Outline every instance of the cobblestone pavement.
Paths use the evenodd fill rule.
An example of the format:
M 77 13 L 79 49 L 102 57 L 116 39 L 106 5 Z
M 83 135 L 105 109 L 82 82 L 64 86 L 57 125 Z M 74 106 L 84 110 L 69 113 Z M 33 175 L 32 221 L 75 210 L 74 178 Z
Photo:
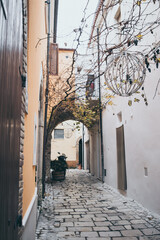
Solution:
M 103 240 L 149 240 L 160 240 L 160 218 L 145 209 L 133 200 L 126 198 L 121 195 L 115 190 L 105 184 L 103 184 L 93 177 L 86 171 L 82 170 L 68 170 L 66 180 L 61 182 L 54 182 L 46 186 L 46 196 L 43 202 L 43 207 L 40 216 L 36 232 L 36 240 L 62 240 L 66 239 L 71 240 L 94 240 L 98 239 Z

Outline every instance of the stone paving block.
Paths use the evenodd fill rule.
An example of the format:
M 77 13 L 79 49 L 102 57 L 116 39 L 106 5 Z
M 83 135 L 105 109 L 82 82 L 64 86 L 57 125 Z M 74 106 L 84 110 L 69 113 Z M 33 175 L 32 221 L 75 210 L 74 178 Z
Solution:
M 85 213 L 87 214 L 81 214 L 81 217 L 84 218 L 94 218 L 96 216 L 94 214 L 90 214 L 90 212 Z
M 81 212 L 82 213 L 88 211 L 86 208 L 78 208 L 80 209 L 77 208 L 73 210 L 76 212 Z
M 125 226 L 109 226 L 109 228 L 113 231 L 117 231 L 118 229 L 118 231 L 126 229 L 123 227 Z
M 72 205 L 74 206 L 70 205 L 70 208 L 75 209 L 84 209 L 84 206 L 82 205 Z
M 136 237 L 118 237 L 114 238 L 113 236 L 112 240 L 138 240 L 138 238 Z
M 106 218 L 104 217 L 93 217 L 93 221 L 97 222 L 101 222 L 106 221 Z
M 88 217 L 83 217 L 85 218 L 79 218 L 79 221 L 82 222 L 88 222 L 92 221 L 93 222 L 92 218 Z
M 64 213 L 73 212 L 75 210 L 71 209 L 67 209 L 63 208 L 64 209 L 55 210 L 55 213 Z
M 146 235 L 151 235 L 149 236 L 156 235 L 160 234 L 160 231 L 159 231 L 154 228 L 151 228 L 147 229 L 141 229 L 142 232 Z
M 104 213 L 106 214 L 102 213 L 98 213 L 100 214 L 95 214 L 95 217 L 102 218 L 100 217 L 104 218 L 102 217 L 107 218 L 108 216 L 108 214 Z
M 104 227 L 112 225 L 112 223 L 108 221 L 104 222 L 95 222 L 95 226 L 104 226 Z
M 93 238 L 95 237 L 89 238 L 91 237 L 87 237 L 87 240 L 111 240 L 111 238 L 109 237 L 104 237 L 106 238 L 101 237 Z
M 129 221 L 125 220 L 120 220 L 118 221 L 111 221 L 113 225 L 129 225 L 131 223 Z
M 99 231 L 110 231 L 108 227 L 103 227 L 105 226 L 101 227 L 93 227 L 93 230 L 98 232 Z
M 66 217 L 65 222 L 77 222 L 79 220 L 76 218 L 67 218 Z
M 120 215 L 120 218 L 123 220 L 133 220 L 136 219 L 132 216 L 128 215 L 129 216 L 125 215 Z
M 131 225 L 132 229 L 142 229 L 146 228 L 146 225 L 144 224 L 133 224 Z
M 93 238 L 94 237 L 98 237 L 98 233 L 96 232 L 81 232 L 81 236 L 84 237 L 88 237 Z
M 91 212 L 96 212 L 100 211 L 101 213 L 102 209 L 103 208 L 99 208 L 93 207 L 94 208 L 89 208 L 87 209 Z
M 99 232 L 100 237 L 115 237 L 118 236 L 116 237 L 121 236 L 120 232 L 118 231 L 109 231 L 107 232 Z
M 56 214 L 55 219 L 59 219 L 57 220 L 61 219 L 65 219 L 68 218 L 66 219 L 72 218 L 72 215 L 68 215 L 70 214 L 66 215 L 57 215 Z
M 72 240 L 85 240 L 85 238 L 82 238 L 78 236 L 76 237 L 71 237 L 67 238 L 69 237 L 61 238 L 61 240 L 67 240 L 65 239 Z M 53 239 L 52 238 L 52 240 L 53 240 Z
M 96 225 L 92 222 L 75 222 L 75 226 L 84 226 L 91 227 Z
M 74 226 L 73 222 L 65 222 L 61 223 L 61 226 L 70 227 Z
M 107 218 L 109 221 L 116 220 L 122 220 L 117 216 L 108 216 Z
M 73 232 L 79 231 L 77 232 L 92 232 L 92 227 L 88 227 L 82 226 L 84 227 L 68 227 L 68 231 L 72 231 L 70 232 L 74 231 Z
M 122 230 L 121 232 L 122 236 L 124 236 L 129 237 L 134 236 L 134 237 L 143 235 L 143 233 L 139 230 Z
M 153 226 L 153 225 L 149 223 L 145 223 L 145 226 L 148 228 L 152 228 Z M 156 223 L 156 225 L 157 225 L 157 224 Z
M 141 219 L 137 219 L 129 221 L 133 224 L 138 224 L 147 223 L 145 220 Z
M 81 218 L 81 215 L 78 215 L 76 214 L 71 216 L 74 218 L 78 218 L 77 219 Z
M 61 227 L 57 228 L 54 228 L 54 232 L 57 232 L 55 233 L 60 232 L 66 232 L 67 230 L 67 228 L 65 227 Z M 48 231 L 49 232 L 50 232 L 49 228 Z
M 133 228 L 132 227 L 131 225 L 124 225 L 125 229 L 129 230 Z
M 65 237 L 73 237 L 76 235 L 74 234 L 76 233 L 67 231 L 65 232 L 58 232 L 57 235 L 58 238 Z

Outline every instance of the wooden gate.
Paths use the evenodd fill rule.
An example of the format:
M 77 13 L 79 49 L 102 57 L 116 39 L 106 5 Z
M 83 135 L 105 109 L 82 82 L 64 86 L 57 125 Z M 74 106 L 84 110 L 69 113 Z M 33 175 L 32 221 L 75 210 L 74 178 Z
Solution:
M 21 66 L 22 52 L 22 0 L 0 0 L 0 239 L 5 240 L 18 240 L 18 229 L 17 225 L 18 209 L 19 180 L 19 169 L 20 147 L 20 136 L 21 102 L 21 78 L 19 72 L 19 66 Z

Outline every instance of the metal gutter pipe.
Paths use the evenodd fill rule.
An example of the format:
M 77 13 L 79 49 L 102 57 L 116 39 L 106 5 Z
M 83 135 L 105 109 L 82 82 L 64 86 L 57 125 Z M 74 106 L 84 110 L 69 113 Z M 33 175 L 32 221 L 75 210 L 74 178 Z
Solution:
M 45 193 L 45 150 L 47 135 L 47 118 L 48 102 L 48 93 L 49 77 L 49 59 L 50 43 L 50 0 L 47 0 L 49 1 L 44 2 L 48 4 L 48 25 L 47 42 L 47 58 L 46 63 L 47 69 L 46 82 L 45 99 L 45 108 L 44 125 L 44 130 L 43 147 L 43 161 L 42 178 L 42 196 L 44 199 Z
M 57 28 L 58 14 L 58 8 L 59 0 L 55 0 L 54 5 L 54 17 L 53 32 L 53 43 L 56 43 L 57 41 Z
M 104 158 L 103 143 L 103 133 L 102 118 L 102 110 L 101 97 L 101 93 L 100 78 L 100 54 L 99 39 L 99 28 L 97 28 L 97 42 L 98 58 L 98 72 L 99 78 L 98 76 L 99 82 L 99 110 L 100 114 L 99 112 L 100 116 L 100 129 L 101 145 L 101 158 L 102 174 L 102 182 L 104 182 Z

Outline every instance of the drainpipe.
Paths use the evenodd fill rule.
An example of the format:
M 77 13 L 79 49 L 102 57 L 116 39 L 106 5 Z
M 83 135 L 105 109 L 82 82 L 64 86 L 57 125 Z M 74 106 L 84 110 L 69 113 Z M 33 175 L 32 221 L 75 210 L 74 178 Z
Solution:
M 44 125 L 44 131 L 43 148 L 43 161 L 42 178 L 42 196 L 44 199 L 45 193 L 45 151 L 47 135 L 47 117 L 48 101 L 48 92 L 49 76 L 49 57 L 50 41 L 50 0 L 47 0 L 49 1 L 44 2 L 48 4 L 48 25 L 47 42 L 47 58 L 46 63 L 47 69 L 46 82 L 45 99 L 45 108 Z
M 54 5 L 54 16 L 53 31 L 53 43 L 56 43 L 57 39 L 57 26 L 58 12 L 58 8 L 59 0 L 55 0 Z
M 103 143 L 103 133 L 102 118 L 102 110 L 101 97 L 101 93 L 100 78 L 100 54 L 99 39 L 99 28 L 97 28 L 97 40 L 98 56 L 98 73 L 99 77 L 98 78 L 99 82 L 98 80 L 99 86 L 99 106 L 100 122 L 100 130 L 101 146 L 101 159 L 102 175 L 102 182 L 104 182 L 104 158 Z

